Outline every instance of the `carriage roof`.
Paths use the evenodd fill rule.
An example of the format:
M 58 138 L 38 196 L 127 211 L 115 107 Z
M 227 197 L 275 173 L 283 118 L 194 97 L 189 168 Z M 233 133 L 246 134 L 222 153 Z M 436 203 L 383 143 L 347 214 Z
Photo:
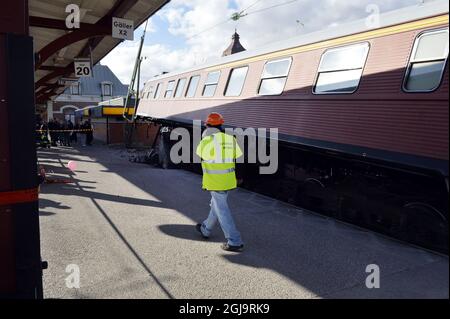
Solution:
M 145 83 L 157 81 L 175 76 L 181 74 L 214 67 L 270 53 L 297 47 L 321 42 L 342 37 L 360 33 L 402 24 L 441 15 L 448 14 L 449 10 L 449 4 L 448 0 L 437 0 L 388 12 L 380 15 L 379 24 L 375 27 L 368 26 L 367 19 L 363 19 L 340 25 L 326 28 L 322 30 L 276 42 L 269 44 L 257 49 L 245 51 L 228 56 L 213 59 L 203 64 L 197 65 L 191 68 L 168 73 L 156 76 Z

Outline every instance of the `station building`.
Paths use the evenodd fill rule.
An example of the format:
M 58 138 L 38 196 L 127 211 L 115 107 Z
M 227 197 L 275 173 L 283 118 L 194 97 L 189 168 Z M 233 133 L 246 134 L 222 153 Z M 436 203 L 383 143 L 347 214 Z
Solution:
M 98 64 L 93 67 L 93 77 L 81 77 L 78 81 L 74 81 L 73 84 L 66 88 L 63 93 L 52 100 L 47 101 L 45 112 L 47 121 L 53 118 L 59 120 L 70 120 L 75 124 L 75 111 L 96 106 L 101 102 L 126 95 L 128 90 L 127 85 L 124 85 L 110 69 L 109 66 Z

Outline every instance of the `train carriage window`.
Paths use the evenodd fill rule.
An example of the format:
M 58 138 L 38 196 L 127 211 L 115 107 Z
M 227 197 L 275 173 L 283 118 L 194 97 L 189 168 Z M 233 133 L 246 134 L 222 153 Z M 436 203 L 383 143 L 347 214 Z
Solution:
M 161 83 L 158 83 L 156 88 L 155 93 L 153 97 L 155 99 L 159 99 L 161 90 Z
M 194 97 L 197 89 L 200 77 L 199 75 L 196 75 L 191 77 L 189 82 L 186 94 L 186 97 L 190 98 Z
M 150 86 L 147 93 L 146 98 L 147 99 L 151 99 L 149 98 L 153 97 L 153 86 Z
M 206 97 L 210 97 L 214 96 L 219 80 L 221 71 L 215 71 L 213 72 L 208 73 L 207 79 L 206 79 L 203 91 L 202 96 Z
M 225 96 L 237 96 L 241 95 L 241 94 L 245 81 L 248 70 L 248 66 L 237 68 L 231 70 L 229 78 L 225 92 Z
M 81 83 L 77 82 L 76 83 L 70 86 L 71 90 L 71 95 L 80 95 L 80 84 Z
M 178 80 L 177 86 L 175 92 L 175 97 L 178 98 L 182 96 L 184 89 L 186 81 L 186 78 L 182 78 Z
M 443 30 L 425 32 L 418 36 L 415 42 L 405 78 L 404 83 L 404 90 L 408 92 L 431 92 L 438 88 L 441 82 L 444 73 L 449 51 L 449 32 L 448 28 Z
M 173 96 L 173 92 L 175 87 L 175 80 L 171 80 L 173 81 L 169 81 L 166 89 L 164 97 L 167 98 L 171 98 Z
M 312 93 L 319 94 L 333 94 L 354 93 L 358 88 L 368 54 L 369 50 L 369 43 L 362 43 L 360 44 L 352 45 L 328 50 L 323 53 L 319 67 L 317 79 Z
M 288 58 L 278 60 L 269 61 L 265 64 L 258 92 L 259 95 L 278 95 L 283 92 L 292 61 L 292 57 Z

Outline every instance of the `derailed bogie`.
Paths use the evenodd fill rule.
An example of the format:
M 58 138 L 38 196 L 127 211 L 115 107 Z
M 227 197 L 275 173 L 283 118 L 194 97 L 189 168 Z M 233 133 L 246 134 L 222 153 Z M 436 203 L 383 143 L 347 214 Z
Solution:
M 256 168 L 246 172 L 250 181 L 244 184 L 248 188 L 296 205 L 328 216 L 382 233 L 398 239 L 448 254 L 448 194 L 443 181 L 438 175 L 429 175 L 386 167 L 381 167 L 371 163 L 358 162 L 343 158 L 291 148 L 281 147 L 280 152 L 279 169 L 277 174 L 272 176 L 256 175 Z
M 394 238 L 448 254 L 448 195 L 445 183 L 440 175 L 429 172 L 419 172 L 393 166 L 389 167 L 388 163 L 380 164 L 349 157 L 345 154 L 340 154 L 299 147 L 297 145 L 279 142 L 278 168 L 275 174 L 264 175 L 260 173 L 261 163 L 248 163 L 250 159 L 247 136 L 242 146 L 245 162 L 237 165 L 243 181 L 242 187 L 327 216 L 385 234 Z M 170 159 L 170 152 L 173 145 L 182 139 L 170 140 L 170 134 L 177 126 L 174 122 L 171 126 L 164 122 L 160 131 L 157 146 L 160 163 L 163 168 L 182 168 L 201 174 L 201 167 L 199 163 L 194 163 L 193 144 L 193 128 L 186 125 L 182 127 L 189 132 L 190 158 L 186 163 L 174 164 Z

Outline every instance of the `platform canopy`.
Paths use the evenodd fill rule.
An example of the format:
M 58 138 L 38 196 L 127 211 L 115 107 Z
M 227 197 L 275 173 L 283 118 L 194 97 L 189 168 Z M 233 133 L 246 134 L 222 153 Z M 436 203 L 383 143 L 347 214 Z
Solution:
M 30 35 L 34 38 L 35 58 L 35 79 L 36 103 L 43 103 L 62 92 L 65 86 L 61 79 L 74 77 L 74 59 L 92 56 L 92 63 L 95 64 L 104 57 L 123 40 L 112 37 L 112 17 L 133 20 L 135 29 L 171 0 L 101 0 L 91 1 L 69 0 L 29 0 L 29 15 Z M 66 25 L 66 19 L 70 12 L 66 12 L 66 7 L 71 4 L 78 5 L 80 10 L 80 28 L 68 29 Z

